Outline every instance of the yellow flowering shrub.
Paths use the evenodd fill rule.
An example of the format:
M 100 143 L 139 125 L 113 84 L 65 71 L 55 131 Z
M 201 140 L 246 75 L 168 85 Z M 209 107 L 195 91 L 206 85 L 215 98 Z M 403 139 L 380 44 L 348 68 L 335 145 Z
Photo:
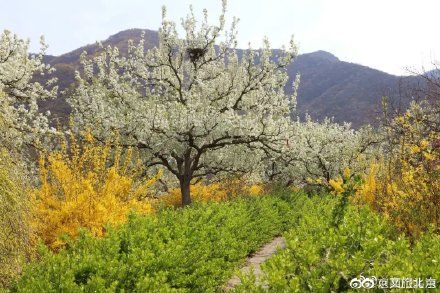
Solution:
M 343 183 L 344 183 L 342 178 L 339 177 L 335 179 L 330 179 L 329 181 L 329 185 L 331 188 L 332 189 L 332 193 L 336 194 L 336 195 L 340 194 L 344 192 Z
M 264 187 L 260 184 L 254 184 L 247 187 L 246 188 L 247 194 L 249 194 L 251 196 L 257 196 L 262 195 L 264 191 Z
M 201 202 L 214 201 L 219 202 L 227 199 L 227 195 L 226 191 L 221 189 L 220 183 L 214 183 L 207 185 L 199 182 L 195 184 L 192 184 L 190 188 L 191 192 L 192 202 Z M 167 205 L 176 206 L 181 206 L 181 195 L 180 188 L 174 188 L 169 190 L 168 194 L 162 196 L 161 198 Z
M 152 213 L 152 206 L 148 198 L 151 185 L 156 182 L 160 174 L 150 179 L 142 178 L 142 169 L 139 161 L 135 157 L 132 150 L 123 152 L 121 148 L 112 149 L 109 145 L 99 145 L 89 133 L 78 138 L 73 135 L 61 143 L 61 150 L 40 155 L 39 169 L 41 185 L 32 191 L 33 198 L 35 204 L 33 225 L 37 234 L 46 244 L 55 249 L 63 245 L 60 236 L 66 234 L 74 238 L 78 233 L 78 229 L 82 227 L 89 229 L 93 235 L 100 236 L 104 234 L 106 224 L 119 224 L 126 220 L 127 213 L 134 211 L 141 213 Z
M 234 198 L 240 196 L 259 196 L 263 194 L 265 190 L 263 183 L 249 183 L 246 179 L 240 178 L 231 178 L 220 181 L 220 188 L 226 192 L 228 199 Z
M 377 178 L 377 173 L 378 169 L 381 165 L 377 164 L 379 163 L 372 162 L 368 171 L 363 177 L 362 184 L 357 192 L 355 200 L 361 201 L 370 205 L 376 207 L 376 194 L 378 190 Z
M 381 212 L 401 230 L 415 237 L 432 226 L 439 232 L 440 216 L 440 134 L 435 131 L 426 131 L 423 116 L 415 115 L 413 111 L 408 111 L 404 114 L 394 119 L 394 129 L 398 129 L 397 148 L 392 155 L 377 162 L 372 163 L 369 171 L 364 177 L 363 184 L 357 194 L 357 201 L 366 203 Z
M 353 185 L 353 180 L 351 180 L 351 172 L 350 168 L 346 167 L 345 167 L 341 175 L 338 176 L 329 180 L 327 181 L 329 182 L 324 181 L 320 178 L 315 179 L 309 178 L 306 179 L 306 182 L 311 185 L 320 186 L 325 188 L 330 191 L 331 194 L 336 195 L 340 195 L 350 187 Z
M 258 196 L 263 194 L 264 190 L 263 186 L 260 184 L 254 184 L 250 185 L 246 184 L 241 180 L 226 180 L 224 181 L 207 184 L 200 182 L 191 185 L 191 195 L 193 202 L 206 202 L 213 201 L 218 202 L 227 200 L 241 195 L 252 196 Z M 170 189 L 167 194 L 161 197 L 162 201 L 167 205 L 174 206 L 181 206 L 181 194 L 179 188 Z
M 349 206 L 349 202 L 353 201 L 353 197 L 355 196 L 359 189 L 362 182 L 361 176 L 357 174 L 351 174 L 351 168 L 345 167 L 341 175 L 333 179 L 330 179 L 327 185 L 325 185 L 327 188 L 334 196 L 338 198 L 337 204 L 333 207 L 331 225 L 337 229 L 343 221 Z

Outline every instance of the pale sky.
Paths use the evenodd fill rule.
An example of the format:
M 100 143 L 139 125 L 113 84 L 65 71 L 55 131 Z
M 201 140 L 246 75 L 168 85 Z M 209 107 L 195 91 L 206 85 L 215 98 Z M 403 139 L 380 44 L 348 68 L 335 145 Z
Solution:
M 293 33 L 302 53 L 323 50 L 330 52 L 343 61 L 354 62 L 394 74 L 407 74 L 406 67 L 419 69 L 423 66 L 429 69 L 430 62 L 440 59 L 440 39 L 438 35 L 440 4 L 440 0 L 422 0 L 416 1 L 402 0 L 228 0 L 228 17 L 236 16 L 240 18 L 239 29 L 239 45 L 246 48 L 249 41 L 255 47 L 259 46 L 263 37 L 268 36 L 274 48 L 287 44 Z M 180 23 L 180 18 L 187 14 L 189 5 L 193 4 L 195 11 L 200 12 L 206 7 L 214 24 L 221 9 L 221 0 L 81 0 L 0 0 L 0 30 L 9 29 L 23 38 L 30 38 L 33 51 L 37 51 L 39 36 L 44 35 L 49 46 L 48 53 L 54 55 L 63 54 L 84 45 L 103 39 L 122 30 L 133 28 L 157 29 L 161 21 L 161 5 L 167 6 L 168 18 Z

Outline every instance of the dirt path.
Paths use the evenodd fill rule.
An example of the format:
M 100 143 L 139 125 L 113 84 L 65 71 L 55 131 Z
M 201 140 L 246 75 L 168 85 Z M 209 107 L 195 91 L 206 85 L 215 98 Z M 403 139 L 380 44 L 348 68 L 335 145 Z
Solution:
M 275 237 L 272 241 L 268 243 L 263 247 L 255 254 L 247 259 L 246 264 L 239 270 L 243 273 L 249 273 L 252 267 L 256 278 L 257 283 L 262 273 L 261 267 L 260 265 L 276 252 L 278 248 L 285 249 L 285 239 L 282 237 Z M 238 276 L 233 276 L 227 283 L 224 288 L 223 292 L 227 292 L 233 288 L 237 285 L 241 283 L 241 281 Z

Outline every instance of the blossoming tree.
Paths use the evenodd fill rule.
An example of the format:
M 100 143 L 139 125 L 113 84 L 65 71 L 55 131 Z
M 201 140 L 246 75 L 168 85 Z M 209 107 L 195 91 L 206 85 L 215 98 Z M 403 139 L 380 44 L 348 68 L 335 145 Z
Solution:
M 190 186 L 192 180 L 225 172 L 236 172 L 252 166 L 258 152 L 248 150 L 279 150 L 289 123 L 289 114 L 296 98 L 287 96 L 283 91 L 287 81 L 286 66 L 291 63 L 298 51 L 292 40 L 289 47 L 281 49 L 278 56 L 274 55 L 267 40 L 260 50 L 247 49 L 241 54 L 237 53 L 236 26 L 237 20 L 233 19 L 230 30 L 225 29 L 226 2 L 224 0 L 218 26 L 209 25 L 206 9 L 200 26 L 196 25 L 196 19 L 191 8 L 188 16 L 181 21 L 185 37 L 179 37 L 175 23 L 166 19 L 166 11 L 164 7 L 162 24 L 159 33 L 159 46 L 146 52 L 143 40 L 137 44 L 129 43 L 128 56 L 122 57 L 116 48 L 108 47 L 98 56 L 90 60 L 82 55 L 83 73 L 77 73 L 78 88 L 70 100 L 77 124 L 92 128 L 97 138 L 102 138 L 114 131 L 118 132 L 127 146 L 134 146 L 144 151 L 147 166 L 162 166 L 177 178 L 181 190 L 183 206 L 191 203 Z
M 295 184 L 327 185 L 331 179 L 342 175 L 345 168 L 350 168 L 353 174 L 363 173 L 369 164 L 369 159 L 375 156 L 374 147 L 380 142 L 380 138 L 368 125 L 358 130 L 352 129 L 349 123 L 339 124 L 335 123 L 328 118 L 321 122 L 315 122 L 308 115 L 303 122 L 299 120 L 292 123 L 290 134 L 289 144 L 283 152 L 269 158 L 265 173 L 269 180 L 275 180 L 288 185 Z
M 0 36 L 0 128 L 2 132 L 0 139 L 0 146 L 8 148 L 10 151 L 15 150 L 23 144 L 34 144 L 39 135 L 48 131 L 48 117 L 38 111 L 38 106 L 37 102 L 41 99 L 51 98 L 56 95 L 57 87 L 53 86 L 55 79 L 50 79 L 45 86 L 32 80 L 38 74 L 48 74 L 52 70 L 49 65 L 43 64 L 43 58 L 46 47 L 43 38 L 41 41 L 42 48 L 39 54 L 33 56 L 29 52 L 29 41 L 25 41 L 8 31 L 4 31 Z

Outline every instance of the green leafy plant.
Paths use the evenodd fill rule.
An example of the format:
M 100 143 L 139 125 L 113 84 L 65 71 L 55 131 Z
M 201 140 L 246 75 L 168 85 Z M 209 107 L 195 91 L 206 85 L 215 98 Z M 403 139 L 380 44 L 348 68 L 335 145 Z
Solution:
M 126 224 L 118 228 L 110 229 L 104 238 L 96 239 L 84 232 L 75 240 L 68 242 L 68 248 L 56 254 L 45 248 L 41 250 L 41 261 L 28 266 L 14 287 L 14 291 L 44 290 L 45 292 L 66 291 L 70 292 L 83 291 L 110 291 L 143 292 L 147 291 L 164 292 L 174 291 L 185 292 L 212 292 L 218 290 L 231 276 L 248 255 L 254 252 L 263 244 L 293 225 L 297 220 L 295 207 L 301 196 L 292 195 L 283 197 L 265 196 L 257 198 L 243 198 L 229 202 L 200 204 L 176 210 L 166 209 L 160 211 L 155 215 L 143 216 L 131 215 Z
M 374 276 L 378 278 L 440 278 L 440 272 L 439 258 L 440 252 L 440 236 L 429 232 L 413 245 L 407 237 L 397 234 L 394 228 L 376 214 L 364 207 L 360 208 L 347 203 L 345 216 L 341 220 L 337 228 L 332 225 L 334 207 L 339 204 L 335 198 L 325 199 L 313 198 L 303 203 L 303 213 L 298 225 L 294 227 L 285 235 L 287 248 L 270 258 L 263 266 L 263 285 L 255 285 L 250 276 L 243 278 L 243 285 L 238 287 L 236 291 L 259 292 L 265 291 L 274 292 L 338 292 L 350 290 L 350 281 L 361 276 Z

